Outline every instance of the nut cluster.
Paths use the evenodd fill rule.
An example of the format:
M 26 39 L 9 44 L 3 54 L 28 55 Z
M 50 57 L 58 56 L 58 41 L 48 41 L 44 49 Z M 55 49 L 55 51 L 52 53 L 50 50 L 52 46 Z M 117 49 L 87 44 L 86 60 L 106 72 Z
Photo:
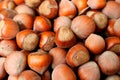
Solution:
M 0 80 L 120 80 L 120 22 L 120 0 L 0 0 Z

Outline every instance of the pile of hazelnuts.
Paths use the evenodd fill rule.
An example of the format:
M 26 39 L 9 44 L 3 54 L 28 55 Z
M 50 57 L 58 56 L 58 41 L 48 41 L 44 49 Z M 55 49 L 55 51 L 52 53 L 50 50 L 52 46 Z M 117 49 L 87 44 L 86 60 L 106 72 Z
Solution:
M 0 80 L 120 80 L 120 0 L 0 0 Z

